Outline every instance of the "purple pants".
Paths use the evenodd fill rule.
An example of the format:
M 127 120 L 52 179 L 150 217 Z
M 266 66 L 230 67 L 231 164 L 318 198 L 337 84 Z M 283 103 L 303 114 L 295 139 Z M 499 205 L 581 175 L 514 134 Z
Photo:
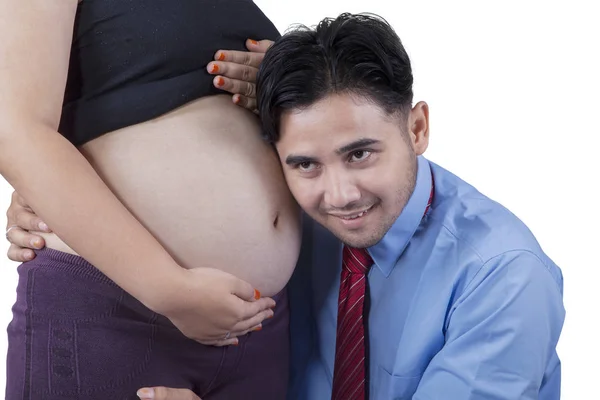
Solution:
M 240 338 L 239 346 L 219 347 L 205 346 L 186 338 L 164 317 L 153 312 L 122 290 L 93 266 L 80 257 L 50 249 L 42 249 L 34 260 L 20 265 L 16 302 L 13 308 L 13 319 L 8 328 L 8 345 L 6 400 L 137 399 L 136 392 L 140 387 L 161 386 L 190 389 L 204 400 L 219 399 L 284 399 L 287 391 L 289 354 L 289 313 L 286 289 L 275 297 L 277 304 L 274 317 L 263 323 L 263 329 Z

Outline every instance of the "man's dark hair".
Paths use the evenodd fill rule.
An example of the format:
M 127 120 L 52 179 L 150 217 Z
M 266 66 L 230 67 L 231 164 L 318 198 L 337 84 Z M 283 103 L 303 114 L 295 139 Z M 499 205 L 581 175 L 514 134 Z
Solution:
M 345 13 L 334 19 L 326 18 L 313 29 L 302 26 L 286 33 L 268 50 L 260 68 L 257 80 L 257 100 L 265 138 L 272 143 L 279 141 L 279 127 L 281 115 L 285 110 L 298 110 L 307 107 L 332 94 L 347 94 L 356 95 L 373 102 L 389 115 L 406 116 L 412 105 L 412 90 L 413 78 L 409 58 L 399 38 L 389 24 L 380 17 L 374 15 Z

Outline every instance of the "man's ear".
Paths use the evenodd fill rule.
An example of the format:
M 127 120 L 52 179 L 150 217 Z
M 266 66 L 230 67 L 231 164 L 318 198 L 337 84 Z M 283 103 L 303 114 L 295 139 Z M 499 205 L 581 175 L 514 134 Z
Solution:
M 409 134 L 413 147 L 414 152 L 419 156 L 423 154 L 428 147 L 429 139 L 429 111 L 427 103 L 420 101 L 410 110 L 408 121 L 408 126 Z

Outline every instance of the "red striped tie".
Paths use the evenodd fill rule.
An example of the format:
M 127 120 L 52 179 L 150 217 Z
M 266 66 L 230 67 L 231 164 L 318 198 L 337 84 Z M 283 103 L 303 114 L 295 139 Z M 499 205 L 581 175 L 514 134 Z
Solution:
M 344 246 L 343 251 L 341 280 L 338 304 L 338 314 L 332 400 L 364 400 L 367 392 L 366 354 L 365 331 L 366 327 L 364 303 L 367 284 L 367 274 L 374 261 L 365 249 L 358 249 Z M 433 200 L 434 188 L 432 179 L 432 186 L 424 217 L 429 210 Z
M 344 245 L 343 252 L 343 264 L 339 296 L 336 347 L 332 400 L 344 400 L 365 399 L 366 384 L 365 336 L 364 303 L 367 283 L 366 276 L 370 267 L 374 262 L 365 249 L 356 249 Z

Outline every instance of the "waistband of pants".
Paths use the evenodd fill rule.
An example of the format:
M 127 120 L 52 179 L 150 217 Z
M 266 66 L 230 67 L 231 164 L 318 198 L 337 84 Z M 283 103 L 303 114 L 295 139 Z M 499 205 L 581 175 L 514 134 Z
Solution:
M 37 257 L 27 263 L 41 263 L 49 263 L 52 268 L 59 268 L 67 272 L 75 274 L 83 274 L 87 276 L 100 281 L 104 283 L 117 286 L 116 283 L 109 278 L 97 268 L 82 257 L 81 256 L 64 252 L 46 247 L 35 251 Z M 281 291 L 271 297 L 276 302 L 284 297 L 287 292 L 287 284 Z

